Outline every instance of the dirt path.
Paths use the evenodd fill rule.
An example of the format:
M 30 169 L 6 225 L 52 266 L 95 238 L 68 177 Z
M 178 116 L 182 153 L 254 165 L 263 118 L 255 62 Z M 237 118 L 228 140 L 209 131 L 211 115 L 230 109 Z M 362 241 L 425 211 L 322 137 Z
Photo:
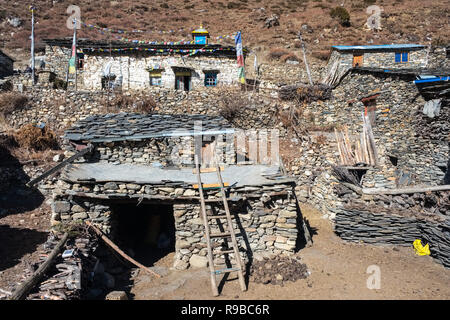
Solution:
M 302 249 L 299 254 L 312 273 L 307 279 L 286 283 L 283 287 L 278 285 L 265 285 L 250 282 L 248 292 L 241 292 L 236 278 L 232 277 L 225 284 L 221 295 L 216 299 L 241 299 L 245 300 L 270 299 L 450 299 L 450 269 L 446 269 L 427 256 L 416 256 L 411 247 L 376 246 L 353 243 L 346 243 L 334 234 L 330 222 L 321 218 L 320 213 L 313 209 L 306 207 L 301 209 L 316 233 L 313 237 L 314 243 L 312 247 Z M 168 275 L 160 279 L 155 279 L 143 274 L 139 274 L 131 291 L 135 299 L 212 299 L 209 278 L 207 269 L 199 269 L 183 271 L 169 271 Z M 381 276 L 381 288 L 371 290 L 366 287 L 367 280 L 370 275 L 365 272 L 370 265 L 376 265 L 380 268 Z M 168 255 L 155 265 L 168 267 L 172 261 L 173 255 Z

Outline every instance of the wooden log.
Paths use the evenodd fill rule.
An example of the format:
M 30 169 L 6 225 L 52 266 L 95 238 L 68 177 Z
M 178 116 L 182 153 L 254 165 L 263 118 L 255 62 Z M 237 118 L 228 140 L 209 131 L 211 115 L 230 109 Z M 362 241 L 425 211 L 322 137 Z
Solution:
M 52 264 L 54 260 L 57 256 L 66 242 L 68 237 L 68 233 L 65 233 L 61 239 L 54 248 L 51 253 L 43 264 L 39 266 L 39 267 L 30 278 L 20 285 L 17 289 L 9 298 L 11 300 L 23 300 L 31 289 L 33 289 L 39 282 L 45 274 L 48 269 Z
M 67 159 L 63 161 L 36 178 L 29 181 L 26 185 L 29 187 L 33 186 L 33 185 L 54 173 L 70 163 L 86 154 L 93 151 L 94 147 L 90 143 L 88 146 L 79 152 Z
M 124 258 L 146 272 L 159 278 L 162 276 L 151 270 L 145 266 L 141 264 L 126 254 L 115 244 L 108 238 L 95 226 L 90 222 L 89 221 L 85 221 L 86 224 L 93 229 L 96 234 L 107 244 L 116 252 Z
M 435 191 L 446 191 L 450 190 L 450 185 L 439 185 L 441 186 L 420 187 L 406 188 L 400 189 L 396 189 L 374 188 L 365 188 L 361 190 L 365 194 L 370 194 L 374 195 L 379 194 L 388 194 L 393 195 L 398 194 L 402 194 L 421 193 Z

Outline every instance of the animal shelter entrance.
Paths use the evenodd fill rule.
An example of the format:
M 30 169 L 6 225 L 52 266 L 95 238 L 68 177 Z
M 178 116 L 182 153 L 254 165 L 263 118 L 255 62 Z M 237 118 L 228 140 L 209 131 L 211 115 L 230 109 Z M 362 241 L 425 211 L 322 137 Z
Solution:
M 114 237 L 122 249 L 134 259 L 147 266 L 151 266 L 157 261 L 171 252 L 175 252 L 175 225 L 172 205 L 162 204 L 144 204 L 128 203 L 126 204 L 118 204 L 111 206 L 113 223 L 112 224 Z

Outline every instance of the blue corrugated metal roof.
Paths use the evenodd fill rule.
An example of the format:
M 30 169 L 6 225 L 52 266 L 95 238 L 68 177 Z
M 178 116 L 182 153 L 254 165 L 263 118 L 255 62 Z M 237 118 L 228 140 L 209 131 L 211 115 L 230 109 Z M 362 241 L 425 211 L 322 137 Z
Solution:
M 331 47 L 340 51 L 351 50 L 373 50 L 394 49 L 407 49 L 422 48 L 426 47 L 424 45 L 416 44 L 392 44 L 388 45 L 359 45 L 349 46 L 341 45 L 333 46 Z
M 446 77 L 436 77 L 423 79 L 415 80 L 414 83 L 426 83 L 440 81 L 450 81 L 450 77 L 448 76 Z

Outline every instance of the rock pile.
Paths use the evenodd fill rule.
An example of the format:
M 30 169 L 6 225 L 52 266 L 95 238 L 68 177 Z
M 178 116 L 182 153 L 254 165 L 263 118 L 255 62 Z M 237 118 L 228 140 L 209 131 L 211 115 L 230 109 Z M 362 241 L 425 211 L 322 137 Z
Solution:
M 310 273 L 307 268 L 307 266 L 300 261 L 300 257 L 296 256 L 276 255 L 269 257 L 261 257 L 259 260 L 255 259 L 251 267 L 250 274 L 251 280 L 257 283 L 281 285 L 286 281 L 290 281 L 294 282 L 300 279 L 304 279 L 308 277 Z

